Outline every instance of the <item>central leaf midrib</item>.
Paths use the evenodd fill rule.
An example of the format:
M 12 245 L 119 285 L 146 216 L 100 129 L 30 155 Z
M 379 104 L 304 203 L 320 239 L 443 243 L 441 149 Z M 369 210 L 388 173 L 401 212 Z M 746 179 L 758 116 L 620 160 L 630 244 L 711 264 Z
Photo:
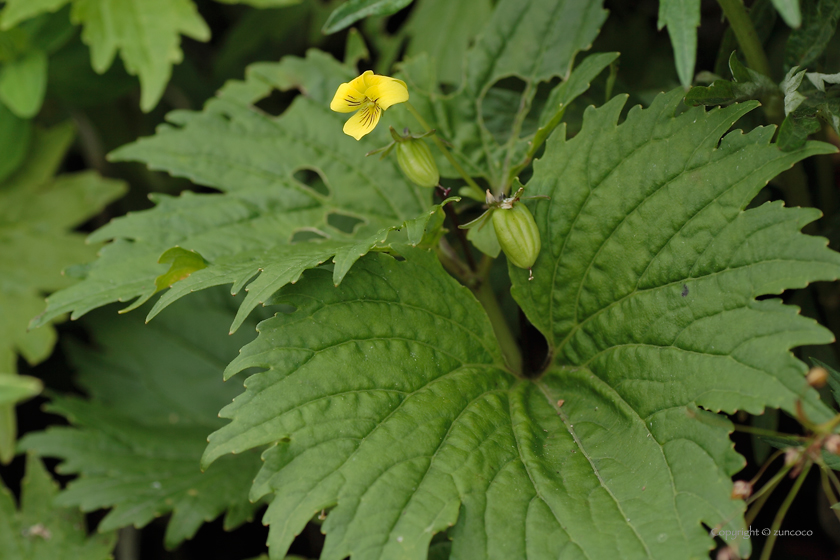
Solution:
M 574 322 L 578 324 L 578 316 L 580 304 L 580 296 L 593 265 L 603 249 L 630 216 L 634 215 L 645 203 L 655 197 L 666 187 L 690 171 L 694 172 L 709 166 L 714 166 L 731 157 L 742 153 L 745 148 L 726 154 L 723 158 L 715 159 L 711 158 L 702 164 L 689 169 L 688 165 L 692 162 L 698 150 L 703 147 L 710 137 L 717 134 L 718 126 L 709 132 L 695 147 L 691 154 L 686 159 L 682 170 L 655 187 L 650 193 L 645 196 L 628 212 L 622 217 L 616 225 L 600 243 L 597 250 L 590 260 L 588 265 L 581 278 L 574 306 Z M 629 156 L 635 155 L 638 150 L 654 143 L 667 142 L 683 129 L 677 129 L 674 133 L 666 138 L 654 138 L 633 150 Z M 612 176 L 614 172 L 628 160 L 628 156 L 615 165 L 595 186 L 590 189 L 590 194 Z M 737 186 L 737 184 L 729 187 L 705 206 L 707 206 Z M 583 214 L 590 199 L 589 195 L 582 206 L 579 214 Z M 574 225 L 567 235 L 571 236 L 574 229 Z
M 578 448 L 589 463 L 600 484 L 613 500 L 622 515 L 622 519 L 627 520 L 628 518 L 623 509 L 620 502 L 606 483 L 571 425 L 568 417 L 552 398 L 546 385 L 539 381 L 533 382 L 540 390 L 551 408 L 555 410 L 563 422 Z M 667 471 L 670 480 L 673 500 L 672 502 L 674 515 L 679 525 L 684 541 L 688 541 L 682 521 L 679 515 L 676 500 L 677 491 L 670 465 L 665 455 L 661 445 L 649 430 L 644 421 L 635 409 L 618 393 L 593 372 L 592 379 L 597 379 L 599 383 L 614 395 L 617 401 L 622 403 L 633 412 L 646 431 L 650 439 L 655 442 Z M 654 558 L 646 542 L 638 532 L 633 524 L 627 523 L 630 528 L 645 550 L 649 558 Z
M 638 151 L 651 143 L 656 139 L 648 139 L 635 147 L 617 163 L 610 172 L 601 179 L 596 186 L 591 185 L 589 173 L 586 174 L 588 193 L 579 210 L 572 221 L 568 232 L 564 238 L 558 255 L 555 260 L 551 283 L 552 287 L 557 285 L 557 275 L 571 235 L 575 228 L 578 220 L 596 188 L 619 166 Z M 552 297 L 549 301 L 548 327 L 554 326 L 554 302 Z M 578 137 L 584 138 L 585 128 L 578 135 L 570 140 L 564 139 L 564 148 L 569 149 Z M 550 208 L 555 199 L 550 198 L 548 202 L 549 207 L 546 216 L 551 216 Z M 661 115 L 671 105 L 667 105 L 660 110 L 657 120 L 661 120 Z M 558 180 L 554 179 L 552 183 L 552 193 L 556 192 Z M 613 135 L 618 133 L 618 125 L 614 124 L 612 128 Z M 588 148 L 588 152 L 591 152 L 597 142 L 593 142 Z M 551 221 L 547 219 L 547 227 L 550 233 Z M 535 176 L 538 171 L 535 163 Z M 589 161 L 589 153 L 585 158 Z M 549 235 L 552 241 L 554 236 Z M 547 161 L 542 165 L 548 165 Z

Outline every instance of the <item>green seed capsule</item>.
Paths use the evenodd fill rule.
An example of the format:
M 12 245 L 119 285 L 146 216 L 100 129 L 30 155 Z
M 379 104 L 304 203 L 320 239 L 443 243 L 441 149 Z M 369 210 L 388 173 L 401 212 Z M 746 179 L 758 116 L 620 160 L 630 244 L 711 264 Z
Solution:
M 396 143 L 397 162 L 407 178 L 419 186 L 432 188 L 438 185 L 440 178 L 439 171 L 428 146 L 423 140 L 411 138 Z
M 500 245 L 510 262 L 519 268 L 530 269 L 536 260 L 541 248 L 540 234 L 532 214 L 523 203 L 514 203 L 511 209 L 499 208 L 493 211 L 492 218 L 495 231 Z

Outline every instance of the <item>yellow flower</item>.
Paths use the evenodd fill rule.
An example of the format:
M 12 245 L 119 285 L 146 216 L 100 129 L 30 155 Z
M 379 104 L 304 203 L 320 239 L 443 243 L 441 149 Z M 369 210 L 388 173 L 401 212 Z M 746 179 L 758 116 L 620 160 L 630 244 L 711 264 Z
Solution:
M 342 130 L 347 134 L 359 140 L 374 129 L 378 122 L 382 112 L 395 104 L 407 101 L 409 97 L 406 85 L 403 81 L 386 76 L 376 75 L 371 71 L 366 71 L 360 76 L 348 83 L 344 83 L 340 85 L 329 107 L 334 111 L 343 113 L 356 112 L 346 123 Z

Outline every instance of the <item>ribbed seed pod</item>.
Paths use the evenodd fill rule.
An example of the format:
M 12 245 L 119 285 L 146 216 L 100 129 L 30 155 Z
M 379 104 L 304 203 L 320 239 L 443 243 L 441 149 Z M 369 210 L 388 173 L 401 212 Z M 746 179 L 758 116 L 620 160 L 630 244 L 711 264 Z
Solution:
M 510 262 L 520 268 L 529 269 L 534 265 L 541 248 L 541 241 L 539 231 L 531 213 L 523 203 L 514 203 L 511 209 L 499 208 L 493 210 L 492 218 L 495 231 L 500 245 Z
M 401 169 L 407 178 L 419 186 L 432 188 L 439 184 L 440 177 L 438 168 L 427 144 L 421 139 L 410 138 L 396 143 L 396 150 L 397 160 Z

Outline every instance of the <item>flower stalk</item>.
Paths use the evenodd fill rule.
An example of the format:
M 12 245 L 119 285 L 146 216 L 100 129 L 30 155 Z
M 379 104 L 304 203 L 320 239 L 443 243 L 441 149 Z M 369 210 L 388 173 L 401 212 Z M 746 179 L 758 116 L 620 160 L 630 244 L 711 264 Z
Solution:
M 436 135 L 432 135 L 431 139 L 449 162 L 469 186 L 472 191 L 477 195 L 478 199 L 483 198 L 484 194 L 482 190 L 479 186 L 470 176 L 457 161 L 441 140 Z M 412 104 L 406 101 L 405 106 L 427 133 L 433 129 L 429 125 Z

